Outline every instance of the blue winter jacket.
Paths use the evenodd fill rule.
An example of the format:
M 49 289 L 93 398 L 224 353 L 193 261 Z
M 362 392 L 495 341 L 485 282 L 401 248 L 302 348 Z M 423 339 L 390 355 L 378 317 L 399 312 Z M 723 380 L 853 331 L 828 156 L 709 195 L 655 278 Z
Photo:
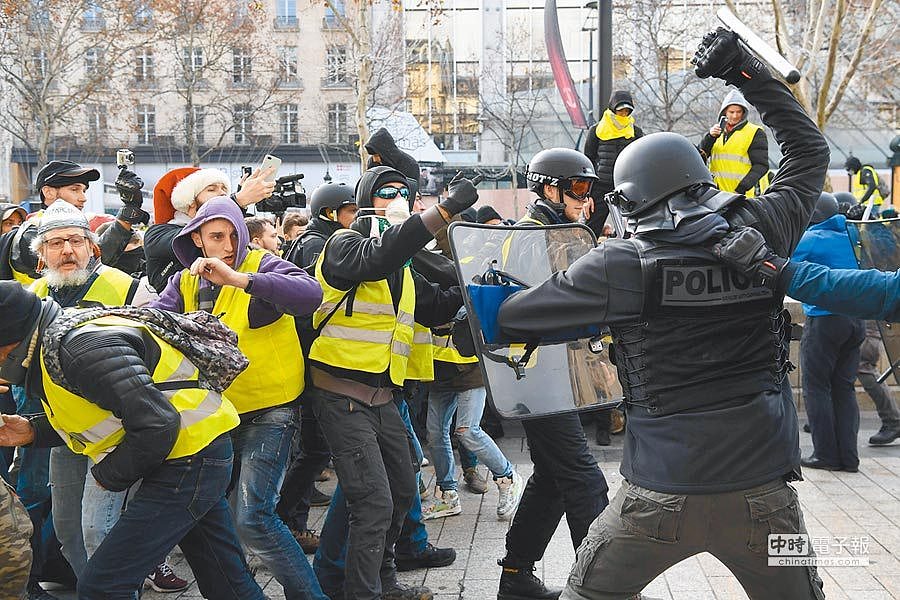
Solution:
M 836 269 L 854 269 L 858 267 L 846 226 L 846 216 L 838 214 L 817 224 L 809 226 L 803 235 L 791 258 L 796 261 L 804 261 L 816 263 Z M 808 316 L 825 316 L 833 313 L 817 305 L 804 302 L 803 307 L 804 313 Z
M 857 318 L 900 322 L 900 270 L 892 273 L 875 270 L 861 270 L 833 269 L 814 263 L 791 260 L 786 266 L 783 275 L 790 282 L 786 291 L 791 297 L 829 311 Z

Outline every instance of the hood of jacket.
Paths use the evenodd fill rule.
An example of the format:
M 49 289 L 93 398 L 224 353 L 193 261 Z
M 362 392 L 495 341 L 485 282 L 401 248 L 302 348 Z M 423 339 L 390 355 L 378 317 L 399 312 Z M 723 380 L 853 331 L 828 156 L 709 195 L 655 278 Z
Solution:
M 620 104 L 626 103 L 633 107 L 635 105 L 632 94 L 628 91 L 624 90 L 616 90 L 611 95 L 608 107 L 610 110 L 615 111 L 615 107 Z
M 719 117 L 723 116 L 727 107 L 731 105 L 740 105 L 744 110 L 744 121 L 749 117 L 750 108 L 749 110 L 749 104 L 739 90 L 735 89 L 729 92 L 724 99 L 720 107 Z
M 326 238 L 327 238 L 343 227 L 339 223 L 318 217 L 313 217 L 309 222 L 304 233 L 312 232 Z
M 223 218 L 229 221 L 235 228 L 238 238 L 238 246 L 235 250 L 235 269 L 242 264 L 248 253 L 249 233 L 245 223 L 243 214 L 239 207 L 230 197 L 220 196 L 205 202 L 199 209 L 197 213 L 174 239 L 172 245 L 174 253 L 183 266 L 187 268 L 198 258 L 203 256 L 201 249 L 196 246 L 191 237 L 191 233 L 199 230 L 204 223 L 217 219 Z
M 816 224 L 810 225 L 807 230 L 810 231 L 834 231 L 847 235 L 846 224 L 847 219 L 845 215 L 839 214 L 835 214 L 835 215 Z

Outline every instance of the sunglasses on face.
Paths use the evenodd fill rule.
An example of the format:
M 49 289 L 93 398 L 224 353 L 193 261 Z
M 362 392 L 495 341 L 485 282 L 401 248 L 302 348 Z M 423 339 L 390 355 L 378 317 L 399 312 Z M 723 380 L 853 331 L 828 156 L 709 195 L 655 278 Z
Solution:
M 399 188 L 388 186 L 378 189 L 374 194 L 378 198 L 390 200 L 396 198 L 398 194 L 405 199 L 409 197 L 410 193 L 409 188 Z
M 573 179 L 568 180 L 568 184 L 565 189 L 566 192 L 573 197 L 580 200 L 586 199 L 590 194 L 593 182 L 592 180 L 586 179 Z

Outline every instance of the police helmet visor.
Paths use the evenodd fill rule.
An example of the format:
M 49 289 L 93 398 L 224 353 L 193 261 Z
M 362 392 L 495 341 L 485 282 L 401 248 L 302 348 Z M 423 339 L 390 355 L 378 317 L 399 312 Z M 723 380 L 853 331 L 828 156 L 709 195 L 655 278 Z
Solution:
M 405 199 L 409 199 L 410 191 L 407 187 L 399 188 L 390 186 L 386 186 L 375 191 L 373 195 L 379 198 L 387 200 L 392 200 L 396 198 L 398 194 Z
M 593 182 L 591 179 L 569 179 L 567 183 L 564 187 L 564 191 L 574 198 L 581 200 L 586 199 L 590 194 Z

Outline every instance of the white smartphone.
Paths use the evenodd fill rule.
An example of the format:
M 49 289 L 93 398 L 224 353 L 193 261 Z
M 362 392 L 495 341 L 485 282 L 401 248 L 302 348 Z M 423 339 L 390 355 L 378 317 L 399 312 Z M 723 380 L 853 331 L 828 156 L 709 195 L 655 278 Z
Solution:
M 275 156 L 267 154 L 262 161 L 258 169 L 260 171 L 272 167 L 276 168 L 274 172 L 265 178 L 266 181 L 275 181 L 277 176 L 277 172 L 282 163 L 281 159 Z

